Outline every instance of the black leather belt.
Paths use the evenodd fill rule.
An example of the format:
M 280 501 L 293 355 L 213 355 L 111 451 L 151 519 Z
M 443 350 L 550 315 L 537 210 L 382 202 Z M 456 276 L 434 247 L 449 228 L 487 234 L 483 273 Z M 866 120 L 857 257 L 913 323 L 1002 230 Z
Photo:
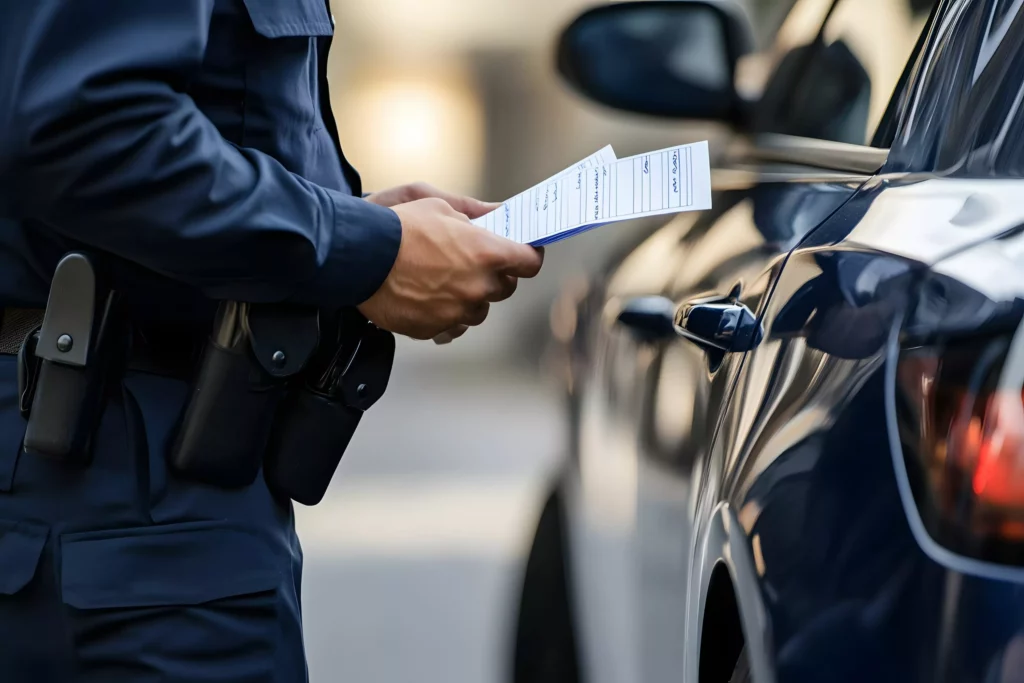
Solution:
M 189 378 L 193 372 L 203 343 L 203 337 L 193 329 L 186 329 L 180 326 L 147 324 L 133 326 L 132 343 L 127 369 L 170 377 Z M 41 309 L 0 308 L 0 355 L 17 355 L 26 337 L 42 324 L 45 311 Z

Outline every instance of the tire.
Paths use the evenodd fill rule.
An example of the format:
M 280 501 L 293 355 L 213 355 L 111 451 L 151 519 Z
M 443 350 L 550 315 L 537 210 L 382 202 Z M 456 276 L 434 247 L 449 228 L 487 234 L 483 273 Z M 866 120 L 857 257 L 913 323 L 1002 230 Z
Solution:
M 753 683 L 753 679 L 749 659 L 744 648 L 740 655 L 733 673 L 730 679 L 730 683 Z
M 580 683 L 579 668 L 569 595 L 563 506 L 557 489 L 549 498 L 543 509 L 527 563 L 519 608 L 512 676 L 513 683 Z

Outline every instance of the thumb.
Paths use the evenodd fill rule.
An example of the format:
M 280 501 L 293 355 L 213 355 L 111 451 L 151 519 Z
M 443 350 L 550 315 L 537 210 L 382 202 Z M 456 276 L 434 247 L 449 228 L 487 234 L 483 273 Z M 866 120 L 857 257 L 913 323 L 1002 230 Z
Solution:
M 544 260 L 544 250 L 527 245 L 513 242 L 508 242 L 506 250 L 507 255 L 505 266 L 500 270 L 507 275 L 523 278 L 532 278 L 539 274 Z

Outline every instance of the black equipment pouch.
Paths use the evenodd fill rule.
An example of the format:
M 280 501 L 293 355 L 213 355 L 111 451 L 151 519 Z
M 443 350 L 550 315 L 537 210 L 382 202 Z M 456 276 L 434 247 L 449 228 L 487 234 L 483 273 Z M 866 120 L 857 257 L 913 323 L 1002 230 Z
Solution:
M 86 254 L 76 252 L 67 254 L 57 266 L 41 328 L 27 337 L 19 355 L 19 399 L 22 412 L 28 419 L 24 442 L 25 452 L 84 465 L 91 460 L 90 442 L 100 419 L 107 380 L 116 370 L 115 365 L 121 361 L 127 335 L 122 333 L 123 325 L 115 314 L 117 294 L 107 287 L 95 261 Z
M 318 339 L 318 317 L 317 310 L 287 306 L 224 302 L 218 309 L 213 333 L 207 342 L 193 386 L 191 398 L 178 429 L 175 443 L 169 454 L 169 466 L 182 477 L 225 488 L 239 488 L 251 484 L 258 475 L 277 408 L 285 392 L 287 380 L 300 372 L 316 350 Z
M 392 334 L 376 327 L 354 309 L 348 309 L 331 321 L 322 320 L 324 341 L 310 365 L 302 374 L 303 383 L 289 392 L 280 407 L 270 436 L 264 467 L 264 476 L 271 489 L 277 494 L 308 506 L 316 505 L 321 501 L 364 413 L 384 395 L 391 375 L 395 352 L 395 339 Z

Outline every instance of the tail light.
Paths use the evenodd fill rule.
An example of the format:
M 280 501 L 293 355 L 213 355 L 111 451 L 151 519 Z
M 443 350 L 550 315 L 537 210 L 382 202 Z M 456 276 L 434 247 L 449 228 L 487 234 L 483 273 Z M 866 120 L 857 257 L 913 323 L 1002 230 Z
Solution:
M 923 522 L 932 539 L 955 553 L 990 562 L 1024 565 L 1024 337 L 1011 333 L 983 338 L 948 341 L 936 346 L 903 349 L 896 370 L 896 408 L 899 432 L 911 488 Z

